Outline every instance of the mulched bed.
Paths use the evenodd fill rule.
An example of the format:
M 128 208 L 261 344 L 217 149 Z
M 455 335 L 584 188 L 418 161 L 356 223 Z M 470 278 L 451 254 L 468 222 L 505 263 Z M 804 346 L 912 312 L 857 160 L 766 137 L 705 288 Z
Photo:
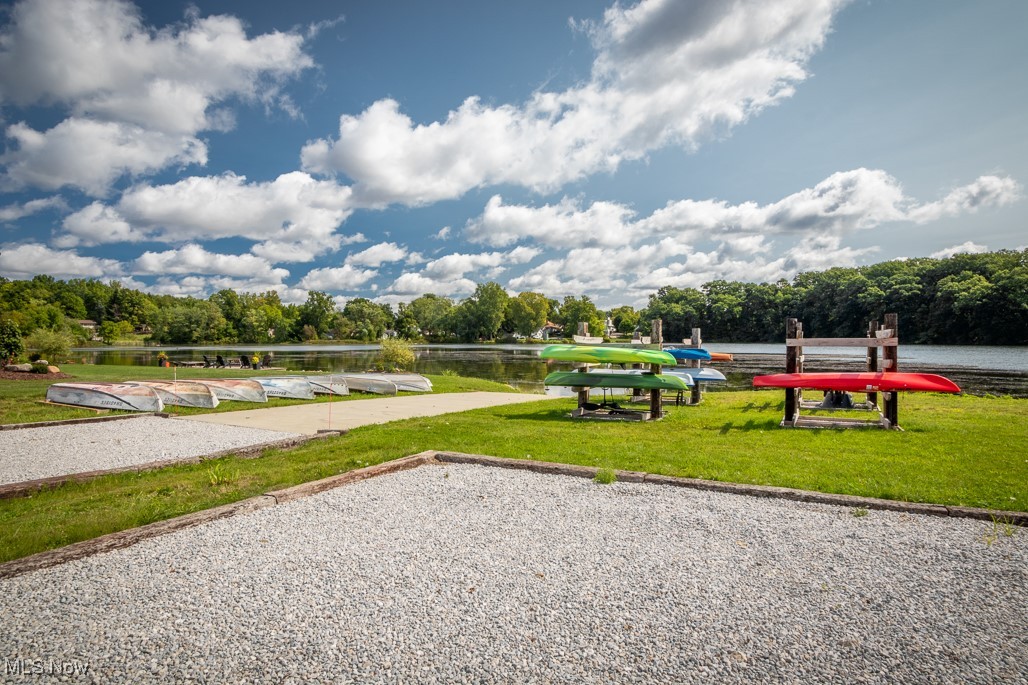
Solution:
M 0 370 L 0 379 L 5 380 L 48 380 L 73 378 L 73 376 L 65 373 L 47 374 L 39 374 L 31 372 L 13 372 Z

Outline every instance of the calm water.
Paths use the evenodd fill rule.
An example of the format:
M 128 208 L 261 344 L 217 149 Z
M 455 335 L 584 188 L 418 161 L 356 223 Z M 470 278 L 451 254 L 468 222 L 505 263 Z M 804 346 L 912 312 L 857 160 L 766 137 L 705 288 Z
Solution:
M 158 351 L 162 350 L 174 361 L 200 361 L 205 354 L 212 359 L 219 353 L 227 359 L 246 355 L 273 353 L 275 365 L 293 370 L 362 371 L 372 367 L 378 350 L 378 345 L 281 345 L 277 346 L 187 347 L 153 347 L 81 348 L 72 355 L 96 364 L 154 365 Z M 900 345 L 899 370 L 941 373 L 951 378 L 968 392 L 1007 394 L 1028 398 L 1028 347 L 989 347 Z M 450 371 L 463 375 L 494 380 L 525 389 L 541 391 L 543 378 L 550 370 L 570 368 L 570 364 L 546 363 L 538 359 L 539 345 L 418 345 L 414 347 L 417 359 L 414 371 L 438 375 Z M 712 343 L 705 346 L 712 351 L 733 353 L 737 361 L 716 366 L 728 376 L 730 389 L 749 387 L 753 374 L 784 372 L 784 346 L 779 344 Z M 806 370 L 861 370 L 864 362 L 864 350 L 855 348 L 821 348 L 805 350 Z

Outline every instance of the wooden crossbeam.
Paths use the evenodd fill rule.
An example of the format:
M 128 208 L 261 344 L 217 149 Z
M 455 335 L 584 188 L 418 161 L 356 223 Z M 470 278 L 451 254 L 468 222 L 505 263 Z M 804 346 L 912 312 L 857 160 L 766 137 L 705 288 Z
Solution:
M 865 348 L 878 347 L 898 347 L 898 337 L 880 338 L 790 338 L 786 340 L 786 347 L 861 347 Z

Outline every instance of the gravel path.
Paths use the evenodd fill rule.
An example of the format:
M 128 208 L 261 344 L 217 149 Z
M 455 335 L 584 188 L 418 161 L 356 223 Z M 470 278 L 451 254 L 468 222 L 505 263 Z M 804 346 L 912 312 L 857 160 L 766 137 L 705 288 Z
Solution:
M 1023 683 L 1028 681 L 1028 533 L 1020 529 L 1011 535 L 982 522 L 873 511 L 860 518 L 844 508 L 638 484 L 599 485 L 586 480 L 475 466 L 421 467 L 147 541 L 133 547 L 0 581 L 0 657 L 86 664 L 97 682 L 540 682 L 722 682 Z
M 116 421 L 0 431 L 0 485 L 81 472 L 130 466 L 161 460 L 201 456 L 220 451 L 269 442 L 297 436 L 293 433 L 180 421 L 148 416 Z

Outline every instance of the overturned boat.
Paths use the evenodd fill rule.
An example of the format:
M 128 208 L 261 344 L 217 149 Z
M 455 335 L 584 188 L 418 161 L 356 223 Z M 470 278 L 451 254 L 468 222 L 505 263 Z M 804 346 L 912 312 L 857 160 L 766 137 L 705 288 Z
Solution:
M 285 377 L 260 377 L 252 379 L 262 386 L 267 396 L 288 399 L 314 399 L 314 391 L 311 385 L 305 377 L 297 377 L 287 376 Z
M 392 384 L 397 391 L 412 392 L 433 392 L 432 382 L 423 376 L 416 374 L 370 372 L 368 373 L 352 373 L 339 374 L 352 389 L 368 392 L 380 392 L 373 389 L 366 389 L 360 386 L 366 385 L 370 386 L 376 382 L 382 383 L 386 391 L 379 394 L 396 394 L 393 392 L 389 392 L 385 383 Z
M 100 409 L 146 412 L 161 412 L 165 406 L 155 389 L 146 386 L 123 383 L 98 383 L 55 383 L 48 388 L 46 398 L 49 402 Z
M 415 374 L 387 373 L 377 374 L 385 380 L 394 383 L 399 391 L 412 392 L 433 392 L 433 387 L 431 381 L 423 376 Z
M 398 390 L 397 385 L 390 380 L 384 378 L 382 374 L 346 373 L 348 374 L 336 374 L 344 380 L 350 390 L 383 395 L 396 395 Z
M 194 381 L 210 388 L 214 395 L 221 401 L 237 401 L 266 403 L 269 397 L 261 384 L 253 380 L 245 379 L 198 379 Z
M 310 384 L 315 394 L 344 395 L 349 395 L 349 388 L 345 380 L 342 376 L 334 375 L 325 375 L 323 376 L 304 376 L 305 380 Z
M 219 400 L 210 387 L 201 383 L 193 381 L 131 381 L 126 384 L 145 386 L 154 389 L 161 399 L 164 405 L 205 408 L 210 409 L 218 406 Z

